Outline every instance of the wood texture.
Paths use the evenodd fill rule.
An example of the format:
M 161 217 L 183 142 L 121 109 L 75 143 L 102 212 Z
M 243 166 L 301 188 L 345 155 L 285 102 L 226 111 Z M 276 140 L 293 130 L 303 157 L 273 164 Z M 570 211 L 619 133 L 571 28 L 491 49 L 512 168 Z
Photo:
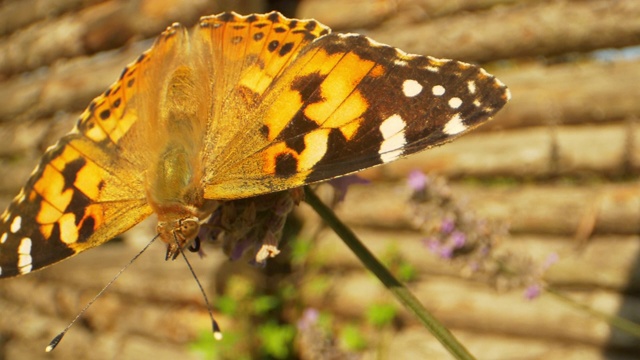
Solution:
M 517 282 L 500 281 L 487 275 L 469 273 L 468 262 L 438 259 L 424 245 L 425 234 L 415 229 L 415 212 L 405 184 L 408 174 L 415 169 L 447 177 L 450 200 L 431 215 L 436 218 L 455 204 L 463 213 L 510 229 L 492 253 L 522 265 L 542 263 L 553 253 L 559 260 L 544 273 L 543 281 L 580 303 L 640 323 L 640 191 L 637 180 L 640 169 L 639 97 L 640 62 L 634 49 L 610 50 L 640 44 L 640 2 L 633 0 L 472 0 L 442 1 L 428 0 L 366 1 L 302 0 L 297 15 L 316 18 L 341 31 L 361 32 L 410 52 L 482 63 L 510 87 L 514 99 L 490 124 L 455 142 L 362 174 L 375 183 L 351 188 L 338 212 L 379 258 L 401 260 L 416 269 L 409 286 L 479 359 L 637 359 L 639 341 L 549 294 L 528 302 Z M 6 205 L 25 181 L 43 151 L 71 128 L 81 110 L 119 76 L 123 67 L 151 45 L 154 36 L 175 20 L 191 25 L 201 16 L 227 9 L 244 13 L 271 10 L 266 1 L 163 0 L 159 1 L 70 0 L 6 0 L 0 3 L 0 144 L 0 205 Z M 0 283 L 0 357 L 4 359 L 138 359 L 201 358 L 189 349 L 211 326 L 200 294 L 182 261 L 164 262 L 164 249 L 158 243 L 145 253 L 79 321 L 52 355 L 40 351 L 153 235 L 153 220 L 124 235 L 124 240 L 95 249 L 46 270 Z M 358 324 L 370 342 L 356 354 L 368 358 L 409 358 L 450 359 L 437 342 L 402 311 L 387 328 L 366 325 L 369 305 L 395 303 L 334 235 L 322 229 L 303 204 L 297 214 L 307 222 L 301 237 L 311 240 L 310 253 L 299 263 L 288 261 L 288 247 L 274 260 L 293 273 L 272 275 L 273 268 L 255 269 L 243 263 L 229 263 L 218 248 L 208 246 L 205 260 L 192 256 L 193 264 L 210 297 L 218 296 L 239 273 L 250 278 L 256 290 L 292 284 L 303 298 L 278 319 L 296 323 L 303 308 L 314 308 L 332 315 L 336 322 L 329 342 L 315 334 L 304 342 L 297 338 L 298 354 L 303 359 L 353 356 L 337 340 L 343 325 Z M 215 313 L 224 330 L 237 328 L 238 319 Z
M 479 62 L 518 57 L 556 55 L 574 51 L 589 51 L 601 48 L 615 48 L 637 44 L 640 31 L 640 3 L 634 0 L 624 0 L 612 2 L 608 0 L 575 1 L 564 0 L 556 1 L 533 2 L 493 8 L 487 11 L 470 13 L 465 12 L 455 13 L 450 16 L 401 27 L 396 22 L 387 27 L 383 25 L 366 33 L 381 42 L 393 45 L 414 53 L 428 53 L 434 56 Z

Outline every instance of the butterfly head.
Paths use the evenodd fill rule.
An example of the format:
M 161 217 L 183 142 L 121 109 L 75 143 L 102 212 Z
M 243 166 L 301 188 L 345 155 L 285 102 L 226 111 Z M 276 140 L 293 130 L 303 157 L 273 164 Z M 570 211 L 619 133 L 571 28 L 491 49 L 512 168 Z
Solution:
M 200 229 L 200 222 L 199 218 L 195 216 L 185 217 L 171 220 L 158 221 L 157 231 L 162 241 L 164 241 L 167 245 L 167 250 L 166 259 L 175 259 L 183 248 L 192 244 L 197 236 Z

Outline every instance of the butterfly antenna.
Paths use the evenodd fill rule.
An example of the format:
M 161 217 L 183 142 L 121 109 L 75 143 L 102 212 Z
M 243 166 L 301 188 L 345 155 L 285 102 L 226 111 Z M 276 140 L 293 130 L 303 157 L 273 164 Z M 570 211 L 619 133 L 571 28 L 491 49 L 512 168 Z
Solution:
M 142 253 L 146 251 L 149 247 L 160 235 L 156 235 L 141 251 L 137 254 L 116 274 L 112 280 L 108 282 L 96 296 L 91 300 L 86 305 L 67 326 L 63 331 L 53 338 L 45 350 L 46 352 L 50 352 L 54 350 L 67 332 L 72 326 L 85 312 L 123 273 Z
M 189 269 L 201 292 L 206 304 L 210 317 L 212 323 L 213 335 L 216 340 L 221 340 L 223 337 L 223 335 L 219 326 L 219 325 L 215 319 L 213 313 L 212 308 L 205 291 L 194 270 L 188 259 L 180 246 L 177 238 L 174 233 L 174 239 L 178 247 L 180 253 L 184 259 Z

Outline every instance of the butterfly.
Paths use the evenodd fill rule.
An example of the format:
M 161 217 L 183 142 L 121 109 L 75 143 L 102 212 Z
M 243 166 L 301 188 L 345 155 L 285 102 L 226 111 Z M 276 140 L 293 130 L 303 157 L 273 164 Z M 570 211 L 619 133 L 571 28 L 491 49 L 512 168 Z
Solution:
M 115 83 L 89 104 L 72 131 L 47 150 L 25 185 L 0 217 L 0 278 L 26 274 L 106 242 L 155 213 L 158 219 L 157 232 L 168 248 L 168 258 L 194 242 L 204 221 L 223 203 L 291 189 L 376 166 L 449 141 L 482 124 L 504 106 L 511 96 L 505 85 L 480 67 L 461 62 L 408 54 L 360 35 L 331 33 L 329 28 L 314 20 L 289 19 L 276 12 L 243 16 L 230 12 L 203 17 L 191 31 L 176 22 L 159 36 L 152 47 L 126 68 Z

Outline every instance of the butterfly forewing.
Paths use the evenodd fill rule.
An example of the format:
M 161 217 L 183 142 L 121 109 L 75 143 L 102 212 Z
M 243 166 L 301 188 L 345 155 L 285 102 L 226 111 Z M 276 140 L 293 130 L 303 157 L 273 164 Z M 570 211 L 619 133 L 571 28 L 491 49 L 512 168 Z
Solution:
M 330 34 L 319 38 L 301 52 L 295 60 L 275 81 L 262 98 L 259 106 L 248 116 L 255 121 L 230 151 L 234 153 L 233 162 L 219 163 L 220 170 L 205 189 L 205 195 L 225 199 L 286 189 L 339 176 L 384 163 L 451 140 L 489 119 L 508 101 L 510 95 L 505 85 L 477 66 L 455 61 L 407 54 L 359 35 Z

